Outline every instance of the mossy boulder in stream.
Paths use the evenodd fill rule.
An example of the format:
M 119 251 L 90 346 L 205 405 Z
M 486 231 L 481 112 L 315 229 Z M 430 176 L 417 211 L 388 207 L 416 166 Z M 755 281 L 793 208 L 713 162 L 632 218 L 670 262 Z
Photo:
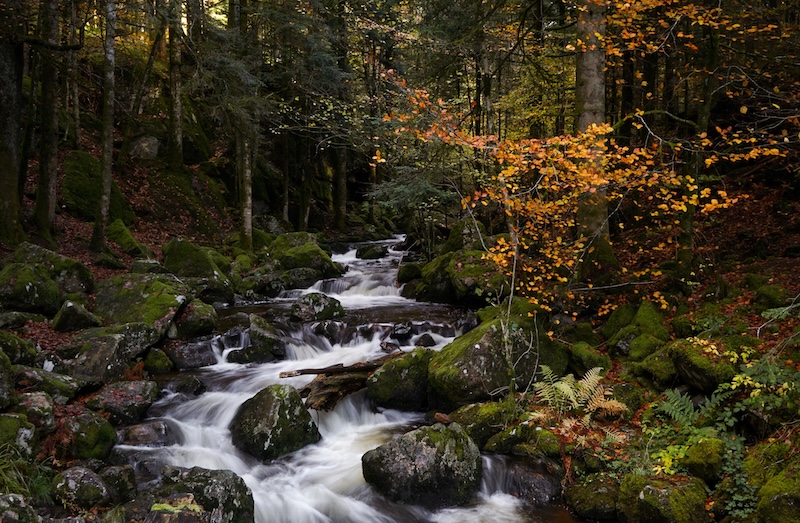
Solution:
M 460 425 L 482 450 L 489 439 L 502 430 L 513 417 L 516 407 L 513 401 L 507 400 L 471 404 L 461 407 L 450 414 L 450 419 Z
M 286 344 L 276 327 L 261 316 L 254 314 L 249 314 L 250 326 L 248 331 L 249 344 L 241 349 L 232 351 L 228 354 L 227 361 L 234 363 L 264 363 L 286 358 Z
M 705 508 L 705 504 L 708 493 L 706 485 L 698 478 L 663 479 L 632 474 L 628 474 L 623 479 L 620 486 L 617 509 L 627 522 L 670 523 L 694 523 L 709 522 L 710 518 Z
M 593 521 L 617 521 L 617 500 L 619 493 L 619 480 L 604 474 L 591 474 L 577 480 L 573 484 L 569 485 L 565 493 L 568 506 L 580 518 Z
M 415 289 L 417 299 L 427 301 L 465 305 L 483 306 L 492 300 L 502 299 L 508 292 L 508 284 L 504 275 L 492 261 L 485 258 L 483 251 L 460 250 L 439 256 L 421 268 L 422 279 Z
M 176 319 L 174 333 L 171 329 L 170 336 L 180 339 L 190 339 L 214 333 L 216 331 L 218 320 L 218 314 L 215 308 L 211 305 L 199 299 L 195 299 L 186 306 L 182 314 Z
M 366 453 L 362 456 L 362 468 L 365 480 L 390 500 L 417 504 L 433 508 L 463 504 L 470 499 L 479 486 L 481 477 L 481 459 L 478 447 L 456 422 L 447 426 L 440 424 L 419 428 Z
M 329 254 L 318 245 L 316 235 L 300 232 L 298 233 L 288 233 L 280 235 L 273 241 L 269 248 L 270 256 L 278 261 L 282 269 L 287 270 L 302 268 L 307 268 L 319 271 L 324 278 L 336 277 L 342 274 L 342 270 L 340 266 L 332 261 Z
M 230 425 L 231 436 L 234 446 L 262 460 L 270 460 L 299 449 L 309 444 L 315 443 L 321 439 L 318 429 L 306 408 L 300 395 L 296 389 L 287 385 L 273 385 L 261 391 L 241 405 Z
M 117 435 L 112 425 L 99 414 L 77 404 L 57 408 L 56 414 L 60 425 L 59 436 L 65 444 L 57 450 L 62 455 L 56 456 L 67 460 L 80 459 L 106 459 L 117 440 Z
M 303 322 L 329 320 L 341 317 L 345 315 L 345 311 L 339 301 L 323 293 L 312 292 L 302 295 L 292 304 L 290 312 L 292 319 Z
M 374 372 L 366 381 L 367 389 L 367 395 L 381 407 L 410 411 L 423 411 L 427 409 L 428 365 L 435 352 L 424 348 L 418 348 L 400 357 L 386 363 Z

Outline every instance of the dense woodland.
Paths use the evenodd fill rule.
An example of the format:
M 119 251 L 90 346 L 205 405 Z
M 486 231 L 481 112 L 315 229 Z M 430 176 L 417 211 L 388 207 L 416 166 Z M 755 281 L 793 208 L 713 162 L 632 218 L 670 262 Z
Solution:
M 479 260 L 503 278 L 482 278 L 468 305 L 493 305 L 522 296 L 532 316 L 546 315 L 549 341 L 577 344 L 562 328 L 586 322 L 599 333 L 612 312 L 642 301 L 654 304 L 662 342 L 687 340 L 714 363 L 744 369 L 701 393 L 710 398 L 702 409 L 659 380 L 658 370 L 616 353 L 618 328 L 593 345 L 608 362 L 610 382 L 641 381 L 650 394 L 667 390 L 660 413 L 678 423 L 675 433 L 630 411 L 637 432 L 655 442 L 645 467 L 660 477 L 686 471 L 675 464 L 713 427 L 726 442 L 728 486 L 724 518 L 746 521 L 756 510 L 755 490 L 740 469 L 747 447 L 768 437 L 786 441 L 785 456 L 796 457 L 800 446 L 797 426 L 800 288 L 800 0 L 477 0 L 257 1 L 253 0 L 1 1 L 0 8 L 0 241 L 4 255 L 26 240 L 86 261 L 99 273 L 130 261 L 108 229 L 118 219 L 157 256 L 168 239 L 181 236 L 213 246 L 236 234 L 242 251 L 252 251 L 259 234 L 308 230 L 332 243 L 378 238 L 403 231 L 422 262 L 434 261 L 457 223 L 478 232 Z M 561 443 L 594 450 L 611 469 L 626 461 L 625 443 L 611 442 L 616 427 L 559 427 Z M 591 410 L 555 393 L 567 386 L 545 367 L 538 389 L 561 422 L 566 411 Z M 721 341 L 724 335 L 751 335 L 756 341 Z M 743 423 L 744 413 L 758 412 L 761 422 Z M 756 368 L 744 360 L 757 354 L 764 363 Z

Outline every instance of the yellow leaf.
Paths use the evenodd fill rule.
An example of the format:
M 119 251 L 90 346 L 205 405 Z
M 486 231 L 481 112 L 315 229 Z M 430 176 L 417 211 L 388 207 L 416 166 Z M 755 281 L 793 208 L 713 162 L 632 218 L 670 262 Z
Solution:
M 748 107 L 746 106 L 741 106 L 740 109 L 740 113 L 742 114 L 746 114 L 748 111 Z

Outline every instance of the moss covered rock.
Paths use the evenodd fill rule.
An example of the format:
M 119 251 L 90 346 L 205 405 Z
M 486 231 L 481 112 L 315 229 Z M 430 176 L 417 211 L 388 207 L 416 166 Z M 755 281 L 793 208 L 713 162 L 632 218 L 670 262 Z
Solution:
M 690 474 L 703 480 L 708 486 L 713 487 L 720 479 L 722 471 L 723 459 L 725 450 L 723 441 L 718 438 L 705 438 L 691 445 L 687 450 L 684 457 L 679 461 L 679 465 L 685 468 Z
M 610 339 L 621 329 L 629 324 L 633 319 L 636 313 L 637 309 L 635 305 L 631 303 L 625 303 L 614 310 L 610 315 L 605 324 L 601 327 L 601 332 L 606 339 Z
M 8 358 L 12 364 L 23 364 L 30 365 L 35 361 L 37 354 L 36 347 L 32 341 L 21 338 L 8 331 L 0 331 L 0 349 Z
M 707 488 L 701 480 L 694 478 L 670 480 L 629 474 L 623 478 L 620 486 L 617 509 L 628 522 L 669 523 L 694 523 L 709 522 L 710 518 L 705 509 L 707 494 Z
M 471 404 L 461 407 L 450 414 L 451 420 L 458 423 L 482 450 L 489 439 L 505 428 L 508 423 L 512 420 L 516 407 L 513 401 L 507 400 Z
M 58 285 L 50 276 L 49 272 L 39 265 L 33 265 L 21 263 L 9 263 L 0 272 L 0 303 L 4 309 L 32 312 L 52 316 L 57 312 L 61 304 L 61 295 Z
M 642 361 L 648 356 L 658 351 L 665 343 L 664 341 L 644 332 L 644 334 L 638 336 L 630 343 L 629 350 L 629 356 L 632 361 Z
M 233 351 L 228 354 L 228 361 L 235 363 L 264 363 L 286 358 L 286 344 L 276 327 L 261 316 L 254 314 L 249 315 L 250 326 L 248 331 L 249 335 L 249 344 L 245 347 L 239 350 Z
M 19 494 L 0 494 L 0 512 L 5 518 L 16 523 L 41 523 L 42 519 L 38 514 L 34 506 L 30 504 L 26 498 Z
M 23 243 L 18 246 L 13 255 L 12 259 L 19 263 L 34 265 L 46 271 L 50 278 L 56 282 L 63 297 L 68 298 L 74 298 L 78 295 L 84 296 L 92 293 L 94 289 L 94 281 L 92 273 L 86 265 L 74 259 L 59 254 L 31 243 Z
M 595 521 L 617 521 L 617 499 L 619 495 L 619 480 L 604 474 L 592 474 L 587 476 L 580 478 L 566 489 L 566 501 L 571 510 L 580 518 Z
M 303 295 L 296 300 L 292 305 L 290 311 L 292 319 L 306 322 L 328 320 L 339 318 L 345 315 L 345 311 L 339 301 L 323 293 L 312 292 Z
M 150 248 L 136 239 L 122 220 L 118 218 L 110 223 L 106 229 L 106 235 L 108 239 L 116 243 L 128 254 L 134 257 L 145 258 L 151 258 L 155 255 Z
M 180 339 L 189 339 L 211 334 L 216 331 L 218 320 L 218 315 L 216 309 L 212 306 L 199 299 L 196 299 L 187 305 L 183 312 L 175 321 L 175 336 Z
M 157 274 L 126 274 L 104 280 L 98 284 L 95 301 L 95 313 L 115 324 L 142 322 L 153 326 L 162 336 L 166 334 L 176 316 L 191 300 L 192 295 L 189 288 L 174 276 Z
M 93 410 L 104 414 L 108 420 L 117 425 L 130 424 L 135 423 L 143 419 L 148 409 L 157 398 L 160 389 L 154 381 L 121 381 L 108 384 L 85 402 L 86 406 Z
M 703 347 L 688 340 L 677 340 L 667 346 L 666 349 L 674 365 L 680 379 L 695 390 L 708 394 L 713 393 L 721 383 L 729 382 L 737 372 L 734 366 L 726 359 L 705 351 Z
M 146 355 L 144 362 L 144 370 L 151 374 L 161 374 L 169 372 L 172 370 L 173 366 L 172 362 L 165 352 L 158 348 L 151 348 Z
M 440 255 L 464 249 L 468 250 L 481 249 L 482 245 L 482 240 L 487 237 L 485 226 L 480 222 L 467 218 L 456 223 L 450 231 L 448 238 L 441 247 L 439 253 Z
M 573 345 L 569 351 L 569 357 L 570 367 L 576 375 L 582 376 L 589 370 L 596 367 L 600 367 L 605 372 L 611 369 L 612 365 L 611 358 L 606 354 L 604 354 L 595 349 L 585 342 L 578 342 Z
M 316 236 L 312 234 L 302 233 L 288 233 L 280 235 L 273 241 L 269 248 L 270 256 L 279 262 L 282 268 L 286 270 L 302 268 L 313 269 L 320 272 L 323 278 L 329 278 L 341 275 L 342 271 L 341 267 L 332 261 L 329 254 L 318 245 Z
M 70 332 L 95 327 L 99 327 L 102 323 L 101 319 L 89 311 L 82 305 L 67 299 L 62 305 L 58 312 L 52 320 L 52 329 L 58 332 Z
M 420 264 L 414 263 L 405 263 L 400 266 L 398 270 L 397 281 L 399 284 L 403 284 L 408 283 L 414 280 L 421 278 L 422 274 Z
M 655 305 L 648 301 L 644 301 L 640 305 L 629 324 L 619 329 L 611 338 L 607 344 L 612 354 L 629 355 L 631 350 L 631 345 L 635 339 L 643 335 L 647 335 L 655 339 L 667 342 L 670 338 L 668 329 L 664 325 L 664 318 Z M 652 347 L 652 341 L 642 343 L 642 346 Z M 640 351 L 640 356 L 645 351 Z
M 455 505 L 467 502 L 478 488 L 481 476 L 481 461 L 479 449 L 457 422 L 447 425 L 437 424 L 412 431 L 364 454 L 362 458 L 362 467 L 365 480 L 390 500 L 418 504 L 433 508 Z
M 24 414 L 16 413 L 4 413 L 0 415 L 0 447 L 11 446 L 25 459 L 32 459 L 36 454 L 38 450 L 38 437 L 34 425 L 28 421 Z
M 55 414 L 55 405 L 53 400 L 50 395 L 44 392 L 26 392 L 18 395 L 19 402 L 15 410 L 25 415 L 28 421 L 33 424 L 37 431 L 41 435 L 46 435 L 51 433 L 56 429 Z
M 493 436 L 488 440 L 484 448 L 487 452 L 508 453 L 524 453 L 534 457 L 544 457 L 561 458 L 561 447 L 558 437 L 552 432 L 530 421 L 523 421 L 517 424 L 509 426 Z
M 800 523 L 800 467 L 798 467 L 798 460 L 794 460 L 789 466 L 773 476 L 758 490 L 757 495 L 758 500 L 756 510 L 760 523 Z
M 77 404 L 73 404 L 66 407 L 61 407 L 56 410 L 58 422 L 62 427 L 59 432 L 60 437 L 64 437 L 65 445 L 60 451 L 64 452 L 63 459 L 107 459 L 117 439 L 116 433 L 112 425 L 99 414 Z
M 427 409 L 428 403 L 427 393 L 428 383 L 428 367 L 434 352 L 423 348 L 418 348 L 398 358 L 387 362 L 373 373 L 366 381 L 367 389 L 367 395 L 381 407 L 410 411 L 423 411 Z
M 236 447 L 262 460 L 267 460 L 276 458 L 299 449 L 306 445 L 318 442 L 321 437 L 317 427 L 307 410 L 297 390 L 287 385 L 273 385 L 261 391 L 241 405 L 230 425 L 232 442 Z
M 70 213 L 88 221 L 94 221 L 96 217 L 97 203 L 100 199 L 101 187 L 101 168 L 99 160 L 89 153 L 80 151 L 71 151 L 66 156 L 63 164 L 62 199 L 66 208 Z M 109 210 L 109 216 L 112 221 L 118 219 L 128 224 L 132 223 L 135 217 L 121 193 L 116 183 L 112 181 L 111 196 Z
M 94 383 L 101 383 L 120 378 L 134 364 L 136 359 L 146 354 L 149 349 L 158 343 L 161 338 L 159 332 L 149 325 L 140 323 L 131 323 L 123 325 L 105 328 L 86 329 L 74 337 L 69 346 L 59 349 L 64 357 L 75 356 L 63 362 L 73 375 Z
M 35 390 L 45 392 L 51 396 L 56 404 L 64 404 L 75 398 L 76 395 L 81 386 L 80 382 L 74 378 L 66 375 L 48 371 L 43 369 L 19 365 L 14 368 L 16 384 L 18 388 L 28 390 Z
M 5 409 L 14 404 L 16 400 L 14 371 L 10 360 L 5 353 L 4 347 L 0 352 L 0 409 Z
M 93 471 L 80 465 L 65 470 L 56 476 L 53 482 L 53 493 L 60 502 L 67 506 L 88 509 L 95 507 L 102 507 L 108 505 L 111 500 L 110 490 L 103 480 Z
M 416 295 L 419 300 L 477 306 L 485 305 L 489 300 L 496 300 L 505 296 L 508 292 L 508 283 L 504 275 L 493 262 L 484 258 L 484 251 L 461 250 L 439 256 L 421 268 L 422 277 L 420 283 L 416 288 Z

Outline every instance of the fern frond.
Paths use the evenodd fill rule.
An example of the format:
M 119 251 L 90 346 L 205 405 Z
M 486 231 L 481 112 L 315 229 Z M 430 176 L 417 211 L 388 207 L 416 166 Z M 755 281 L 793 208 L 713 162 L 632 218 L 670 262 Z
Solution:
M 665 391 L 665 399 L 658 407 L 658 411 L 664 413 L 680 426 L 686 426 L 694 424 L 697 420 L 699 416 L 690 397 L 685 394 L 672 389 Z
M 579 401 L 582 405 L 586 405 L 596 393 L 600 385 L 602 378 L 601 373 L 603 368 L 599 367 L 594 367 L 586 372 L 581 380 L 577 384 Z

